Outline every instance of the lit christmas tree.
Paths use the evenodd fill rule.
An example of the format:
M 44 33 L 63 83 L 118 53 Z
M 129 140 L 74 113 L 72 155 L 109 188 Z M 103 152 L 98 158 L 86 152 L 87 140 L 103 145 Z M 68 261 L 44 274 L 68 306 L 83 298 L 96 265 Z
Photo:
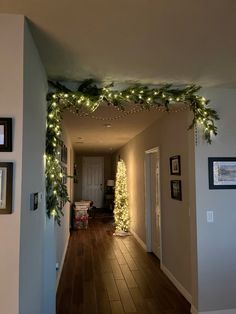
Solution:
M 119 160 L 121 161 L 118 161 L 116 177 L 115 190 L 115 199 L 114 214 L 116 231 L 115 234 L 118 235 L 126 234 L 129 230 L 130 218 L 129 214 L 128 201 L 127 179 L 126 170 L 126 166 L 123 160 Z

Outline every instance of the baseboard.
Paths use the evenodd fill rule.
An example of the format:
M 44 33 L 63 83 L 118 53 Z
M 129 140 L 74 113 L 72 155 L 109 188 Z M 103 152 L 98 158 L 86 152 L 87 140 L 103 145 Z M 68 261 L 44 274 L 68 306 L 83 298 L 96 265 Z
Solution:
M 224 310 L 210 311 L 196 312 L 196 314 L 236 314 L 236 309 L 230 309 L 226 310 L 226 309 Z
M 192 296 L 190 294 L 181 284 L 167 268 L 161 262 L 161 269 L 170 280 L 180 292 L 186 299 L 190 304 L 192 301 Z
M 131 232 L 134 237 L 144 250 L 147 251 L 147 249 L 146 245 L 135 232 L 134 230 L 131 230 Z
M 236 314 L 236 309 L 223 310 L 211 311 L 204 311 L 198 312 L 196 308 L 192 305 L 191 306 L 191 313 L 194 314 Z
M 66 243 L 62 257 L 60 265 L 58 272 L 57 278 L 56 281 L 56 290 L 57 290 L 59 283 L 63 267 L 66 254 L 68 246 L 70 236 L 69 235 L 67 240 Z
M 198 312 L 196 308 L 191 304 L 191 314 L 198 314 Z

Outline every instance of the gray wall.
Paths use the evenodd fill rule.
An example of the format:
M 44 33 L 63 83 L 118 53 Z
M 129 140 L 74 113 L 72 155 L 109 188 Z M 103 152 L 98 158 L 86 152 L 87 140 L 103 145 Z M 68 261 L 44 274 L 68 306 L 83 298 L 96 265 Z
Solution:
M 7 314 L 33 314 L 55 314 L 55 285 L 56 281 L 55 260 L 55 246 L 54 221 L 46 219 L 45 200 L 45 185 L 44 164 L 46 113 L 46 97 L 47 87 L 46 76 L 37 51 L 27 25 L 23 16 L 13 15 L 0 15 L 0 37 L 1 41 L 0 60 L 0 84 L 1 88 L 0 97 L 0 113 L 2 117 L 13 117 L 13 152 L 5 153 L 0 153 L 0 161 L 14 161 L 13 194 L 13 213 L 9 215 L 0 215 L 0 248 L 1 252 L 0 267 L 0 314 Z M 37 211 L 30 211 L 30 193 L 42 192 L 42 200 Z
M 217 123 L 219 128 L 219 135 L 213 139 L 212 145 L 208 145 L 202 142 L 200 135 L 199 141 L 195 151 L 196 161 L 196 203 L 197 221 L 198 285 L 198 303 L 196 306 L 200 312 L 213 310 L 234 309 L 232 313 L 236 313 L 236 300 L 235 296 L 236 286 L 236 212 L 235 204 L 236 196 L 236 190 L 209 190 L 208 185 L 208 157 L 236 157 L 236 147 L 235 143 L 236 133 L 236 126 L 235 122 L 236 110 L 235 104 L 236 96 L 236 90 L 232 89 L 222 89 L 212 88 L 204 91 L 205 97 L 211 98 L 211 106 L 215 107 L 219 113 L 221 120 Z M 214 223 L 210 224 L 206 222 L 206 210 L 214 210 Z
M 186 291 L 189 297 L 191 293 L 191 268 L 190 245 L 190 230 L 189 207 L 189 165 L 188 163 L 189 153 L 188 141 L 190 136 L 193 142 L 193 131 L 187 131 L 189 123 L 189 112 L 170 113 L 166 113 L 163 118 L 152 125 L 133 139 L 118 152 L 116 158 L 119 154 L 121 158 L 125 160 L 127 167 L 128 178 L 129 200 L 131 216 L 131 228 L 145 244 L 146 238 L 145 217 L 144 159 L 146 150 L 156 147 L 160 147 L 160 168 L 161 190 L 161 210 L 162 232 L 162 251 L 163 257 L 162 262 L 169 272 L 182 286 Z M 173 200 L 170 194 L 170 179 L 181 179 L 182 183 L 182 193 L 183 201 Z M 171 176 L 169 169 L 169 158 L 175 155 L 181 155 L 181 176 Z
M 27 23 L 25 21 L 24 34 L 24 68 L 23 123 L 23 148 L 22 171 L 22 187 L 21 210 L 20 241 L 20 313 L 25 314 L 37 313 L 41 314 L 43 310 L 43 251 L 44 239 L 43 235 L 45 219 L 45 203 L 44 199 L 45 195 L 44 158 L 45 146 L 46 96 L 47 90 L 47 84 L 46 75 L 36 48 L 29 30 Z M 30 211 L 30 194 L 38 192 L 43 193 L 43 199 L 40 203 L 37 211 Z

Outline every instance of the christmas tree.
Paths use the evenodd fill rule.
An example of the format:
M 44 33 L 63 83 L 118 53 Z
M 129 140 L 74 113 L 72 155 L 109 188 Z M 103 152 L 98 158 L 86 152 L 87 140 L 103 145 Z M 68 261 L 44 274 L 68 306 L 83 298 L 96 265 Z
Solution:
M 127 178 L 126 171 L 126 166 L 123 160 L 119 160 L 121 161 L 118 161 L 116 177 L 115 190 L 115 199 L 114 204 L 115 202 L 114 211 L 115 224 L 116 230 L 116 234 L 124 232 L 128 232 L 129 228 L 130 220 L 128 204 Z

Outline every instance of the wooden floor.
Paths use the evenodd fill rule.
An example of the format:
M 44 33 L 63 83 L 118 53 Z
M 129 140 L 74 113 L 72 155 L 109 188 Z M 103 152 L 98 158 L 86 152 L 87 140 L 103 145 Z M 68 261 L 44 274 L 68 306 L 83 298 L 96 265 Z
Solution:
M 104 314 L 111 313 L 115 314 L 134 313 L 147 314 L 151 313 L 160 314 L 190 314 L 190 305 L 176 289 L 164 274 L 160 271 L 159 260 L 153 255 L 144 251 L 132 236 L 121 238 L 113 236 L 112 222 L 109 218 L 103 219 L 95 219 L 89 220 L 89 228 L 86 230 L 80 230 L 72 232 L 62 274 L 57 293 L 57 314 Z

